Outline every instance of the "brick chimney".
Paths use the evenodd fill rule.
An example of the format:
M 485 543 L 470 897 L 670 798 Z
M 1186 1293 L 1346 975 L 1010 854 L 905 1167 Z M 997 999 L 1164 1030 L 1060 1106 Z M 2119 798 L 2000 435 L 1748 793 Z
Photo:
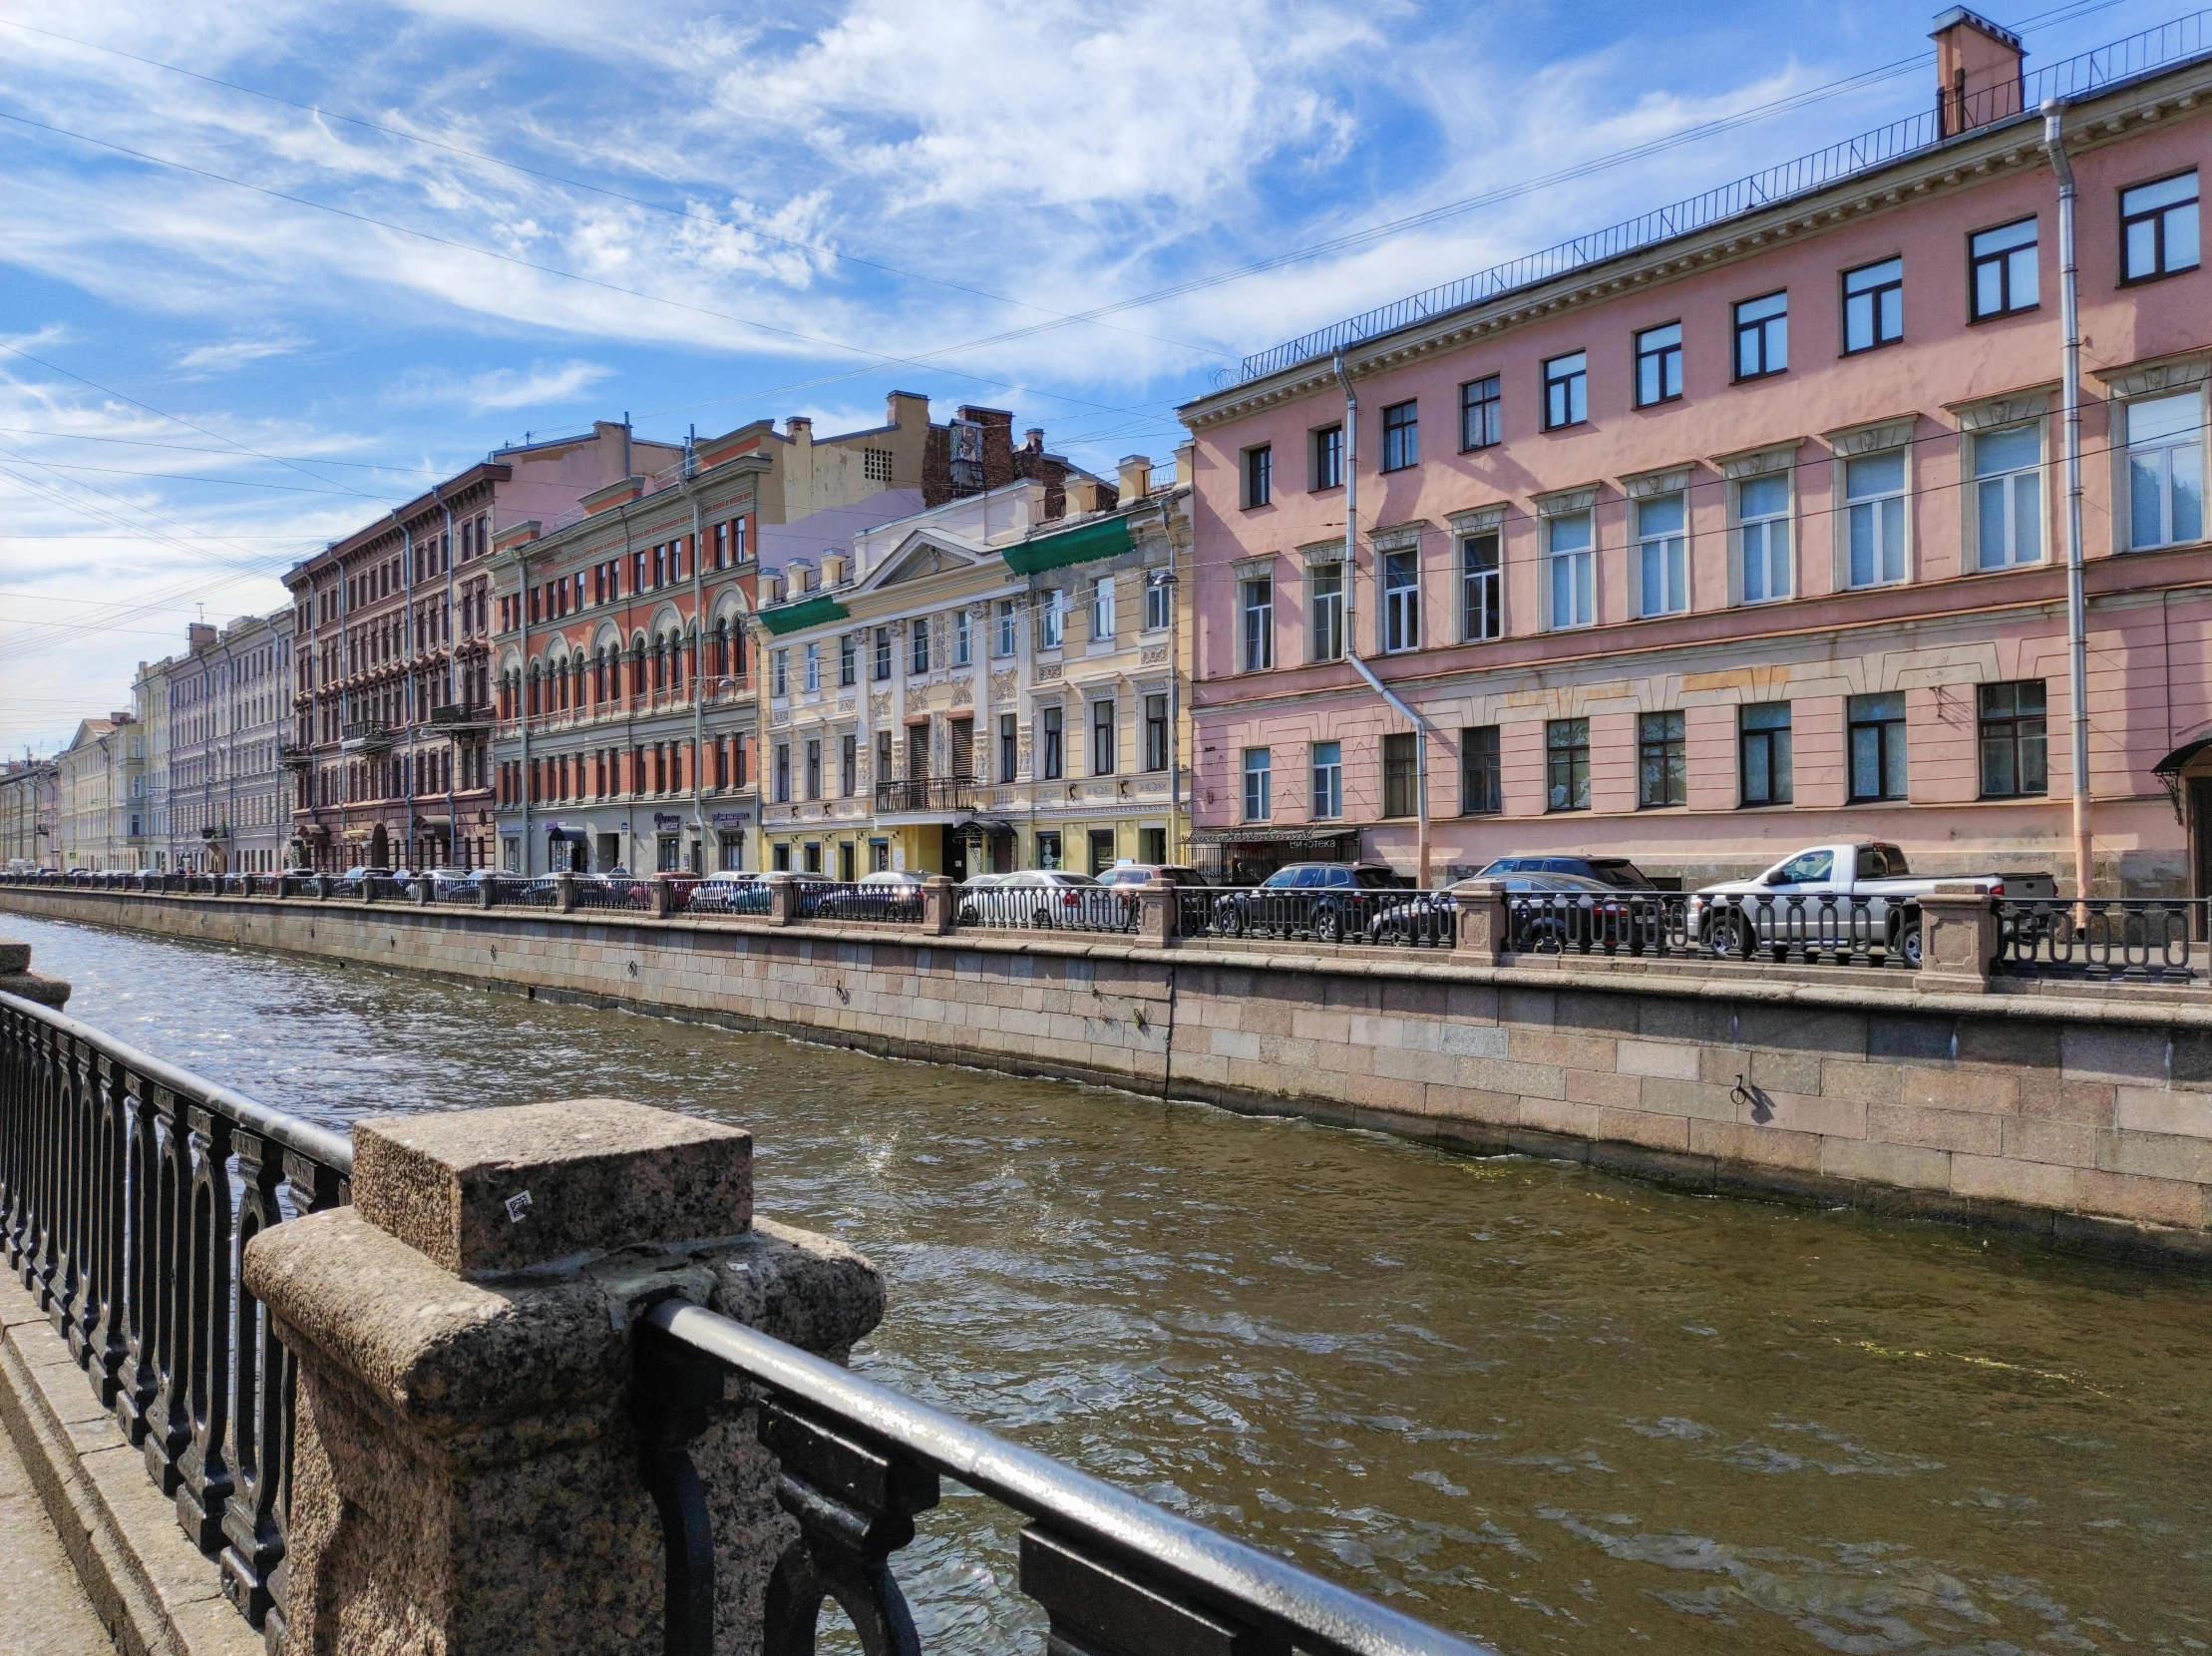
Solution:
M 1954 7 L 1938 15 L 1931 38 L 1937 43 L 1939 131 L 1948 138 L 2022 113 L 2024 101 L 2023 71 L 2024 45 L 2019 35 L 1965 7 Z
M 187 623 L 187 641 L 189 650 L 196 651 L 211 647 L 216 643 L 218 635 L 216 627 L 210 623 L 196 622 Z
M 1131 501 L 1140 499 L 1150 493 L 1151 463 L 1149 456 L 1139 454 L 1122 458 L 1118 464 L 1118 495 L 1120 499 Z

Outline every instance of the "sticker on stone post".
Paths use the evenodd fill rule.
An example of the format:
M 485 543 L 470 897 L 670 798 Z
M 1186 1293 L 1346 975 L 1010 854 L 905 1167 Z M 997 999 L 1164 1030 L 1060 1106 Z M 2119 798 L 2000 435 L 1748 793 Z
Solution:
M 530 1210 L 532 1203 L 531 1193 L 526 1189 L 507 1199 L 504 1205 L 511 1223 L 519 1223 Z

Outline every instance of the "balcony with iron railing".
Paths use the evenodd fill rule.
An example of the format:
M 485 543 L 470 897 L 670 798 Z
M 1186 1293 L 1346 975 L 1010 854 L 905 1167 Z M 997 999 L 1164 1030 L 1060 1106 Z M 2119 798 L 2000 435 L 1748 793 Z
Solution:
M 889 780 L 877 783 L 875 789 L 875 808 L 879 814 L 950 813 L 973 810 L 976 801 L 977 785 L 972 779 L 944 777 Z
M 493 720 L 493 708 L 487 704 L 450 704 L 435 707 L 432 712 L 431 723 L 434 729 L 451 734 L 481 734 L 489 730 Z
M 393 745 L 394 733 L 390 725 L 380 720 L 357 720 L 348 722 L 343 726 L 340 746 L 342 752 L 386 752 Z

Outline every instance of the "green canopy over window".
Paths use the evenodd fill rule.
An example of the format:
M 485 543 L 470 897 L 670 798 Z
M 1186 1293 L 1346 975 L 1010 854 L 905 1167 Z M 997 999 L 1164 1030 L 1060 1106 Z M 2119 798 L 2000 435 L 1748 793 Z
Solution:
M 1126 517 L 1113 517 L 1059 533 L 1036 537 L 1003 550 L 1004 561 L 1016 574 L 1031 575 L 1076 564 L 1112 558 L 1128 551 L 1133 544 Z
M 772 607 L 759 612 L 758 618 L 771 633 L 780 635 L 837 621 L 848 619 L 850 613 L 845 606 L 827 594 L 818 594 L 793 603 Z

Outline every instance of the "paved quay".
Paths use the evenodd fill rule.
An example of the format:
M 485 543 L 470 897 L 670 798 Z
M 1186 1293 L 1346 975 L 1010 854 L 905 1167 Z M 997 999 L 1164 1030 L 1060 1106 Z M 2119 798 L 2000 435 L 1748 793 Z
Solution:
M 107 1656 L 114 1649 L 62 1548 L 61 1541 L 8 1435 L 0 1431 L 0 1656 Z

